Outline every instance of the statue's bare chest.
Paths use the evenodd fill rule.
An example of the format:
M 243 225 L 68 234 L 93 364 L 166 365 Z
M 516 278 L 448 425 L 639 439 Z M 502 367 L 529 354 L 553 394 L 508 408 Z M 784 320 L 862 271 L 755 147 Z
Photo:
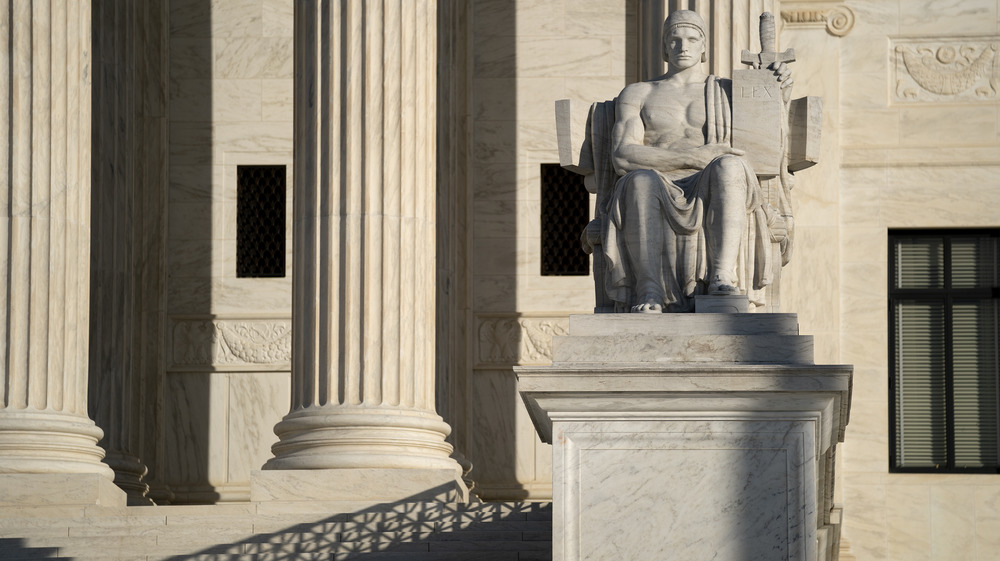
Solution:
M 695 84 L 682 87 L 657 86 L 651 89 L 642 106 L 640 113 L 645 128 L 647 145 L 668 146 L 680 144 L 700 145 L 704 143 L 704 129 L 706 118 L 704 84 Z

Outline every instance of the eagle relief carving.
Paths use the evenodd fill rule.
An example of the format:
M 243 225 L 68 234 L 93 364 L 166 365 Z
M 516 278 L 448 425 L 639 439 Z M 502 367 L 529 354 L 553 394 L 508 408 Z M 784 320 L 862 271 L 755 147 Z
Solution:
M 966 101 L 994 101 L 1000 92 L 1000 37 L 977 39 L 938 40 L 933 42 L 926 40 L 896 40 L 894 48 L 895 62 L 895 82 L 894 101 L 899 102 Z

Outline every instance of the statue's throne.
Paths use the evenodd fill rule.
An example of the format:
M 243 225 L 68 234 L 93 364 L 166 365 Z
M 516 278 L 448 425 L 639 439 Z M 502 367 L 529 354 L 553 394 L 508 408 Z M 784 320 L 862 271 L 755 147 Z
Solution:
M 607 202 L 613 191 L 618 177 L 613 165 L 612 131 L 616 117 L 616 99 L 592 103 L 588 114 L 579 151 L 575 149 L 578 139 L 573 137 L 571 101 L 567 100 L 556 100 L 556 116 L 559 157 L 561 167 L 584 176 L 584 184 L 589 193 L 596 195 L 594 217 L 581 234 L 581 241 L 584 251 L 592 255 L 595 286 L 595 313 L 618 313 L 627 311 L 609 297 L 605 289 L 605 256 L 602 244 L 602 230 L 606 224 Z M 768 292 L 767 304 L 762 311 L 777 312 L 780 292 L 780 269 L 790 258 L 794 225 L 790 197 L 792 182 L 791 173 L 810 167 L 818 161 L 821 114 L 821 100 L 817 97 L 803 97 L 792 101 L 789 108 L 787 143 L 783 162 L 789 173 L 781 177 L 758 175 L 762 190 L 774 214 L 770 219 L 783 221 L 784 238 L 771 238 L 772 259 L 781 266 L 774 267 L 774 276 L 767 288 Z

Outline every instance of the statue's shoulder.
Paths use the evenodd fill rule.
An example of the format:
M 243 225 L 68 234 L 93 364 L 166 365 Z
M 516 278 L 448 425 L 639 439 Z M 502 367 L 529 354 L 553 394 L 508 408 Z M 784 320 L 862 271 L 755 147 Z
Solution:
M 626 86 L 621 92 L 618 97 L 618 104 L 641 104 L 648 96 L 653 87 L 653 82 L 636 82 Z

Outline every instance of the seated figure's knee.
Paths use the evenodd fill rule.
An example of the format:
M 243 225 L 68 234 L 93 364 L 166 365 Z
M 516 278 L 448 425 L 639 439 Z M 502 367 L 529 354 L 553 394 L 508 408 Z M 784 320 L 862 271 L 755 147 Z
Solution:
M 745 174 L 744 162 L 741 156 L 730 154 L 720 156 L 716 160 L 717 172 L 722 174 L 736 176 L 743 178 Z
M 744 191 L 748 188 L 747 181 L 747 173 L 743 159 L 739 156 L 727 154 L 719 157 L 714 161 L 713 174 L 713 189 L 735 189 Z
M 663 188 L 661 179 L 656 172 L 649 170 L 642 169 L 631 171 L 624 176 L 626 183 L 625 188 L 627 196 L 641 200 L 655 197 L 655 193 Z

